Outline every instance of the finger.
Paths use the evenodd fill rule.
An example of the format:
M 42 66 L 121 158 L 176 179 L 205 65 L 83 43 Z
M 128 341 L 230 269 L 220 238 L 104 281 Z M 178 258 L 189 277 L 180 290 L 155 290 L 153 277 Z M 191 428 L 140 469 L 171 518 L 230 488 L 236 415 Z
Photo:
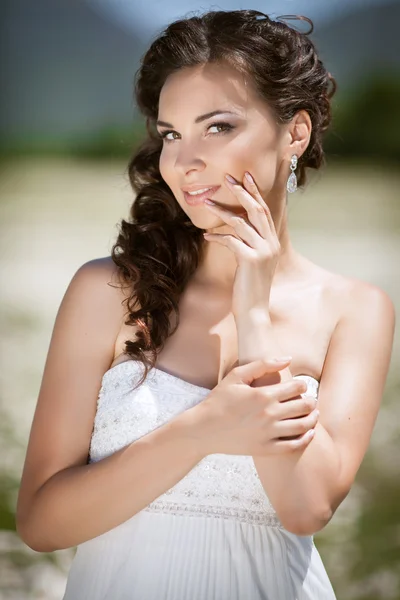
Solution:
M 276 235 L 275 229 L 271 214 L 267 205 L 262 197 L 252 176 L 249 172 L 246 171 L 243 180 L 243 188 L 240 185 L 232 186 L 232 190 L 237 196 L 240 202 L 245 205 L 248 211 L 250 220 L 258 230 L 264 239 L 269 239 L 269 236 Z
M 293 380 L 257 387 L 257 389 L 260 393 L 260 397 L 263 398 L 265 403 L 276 402 L 284 402 L 297 396 L 303 393 L 307 390 L 307 385 L 304 380 L 296 379 L 291 379 Z
M 295 436 L 302 435 L 312 428 L 314 428 L 318 421 L 319 417 L 319 412 L 317 408 L 309 414 L 300 418 L 282 420 L 276 422 L 275 426 L 275 430 L 279 438 L 291 436 Z
M 269 227 L 269 231 L 276 236 L 277 235 L 275 225 L 269 208 L 258 189 L 253 177 L 249 172 L 245 172 L 245 176 L 243 180 L 245 188 L 251 195 L 255 200 L 258 206 L 260 206 L 266 218 Z
M 289 400 L 285 402 L 280 402 L 276 407 L 276 416 L 281 420 L 288 419 L 305 416 L 311 412 L 316 408 L 317 404 L 317 398 L 313 396 L 308 396 L 306 395 L 299 399 Z
M 227 247 L 236 255 L 238 261 L 243 260 L 249 261 L 254 258 L 254 249 L 247 245 L 243 241 L 238 239 L 234 236 L 229 234 L 218 234 L 204 233 L 203 235 L 206 240 L 211 242 L 215 242 Z
M 265 203 L 261 204 L 252 194 L 250 190 L 247 189 L 237 181 L 232 182 L 226 177 L 226 184 L 247 212 L 249 220 L 262 239 L 270 240 L 273 233 L 268 216 L 268 211 Z
M 262 359 L 234 367 L 231 372 L 242 382 L 248 385 L 266 373 L 273 373 L 281 370 L 292 361 L 292 356 L 273 359 Z
M 257 249 L 257 248 L 263 240 L 259 233 L 247 219 L 246 217 L 234 213 L 214 203 L 210 204 L 206 199 L 205 205 L 210 211 L 216 214 L 226 223 L 235 230 L 240 239 L 253 249 Z
M 315 436 L 315 430 L 311 429 L 301 436 L 295 439 L 289 440 L 284 440 L 276 439 L 272 440 L 271 449 L 272 447 L 272 453 L 280 454 L 281 453 L 288 453 L 298 451 L 306 448 Z

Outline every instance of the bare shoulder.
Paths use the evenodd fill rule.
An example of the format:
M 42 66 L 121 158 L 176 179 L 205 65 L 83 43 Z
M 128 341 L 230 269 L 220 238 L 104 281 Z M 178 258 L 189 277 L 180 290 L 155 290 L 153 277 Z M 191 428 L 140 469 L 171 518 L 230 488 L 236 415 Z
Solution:
M 119 270 L 111 256 L 107 256 L 90 260 L 80 266 L 74 275 L 72 282 L 78 281 L 82 286 L 86 281 L 87 284 L 102 285 L 115 289 L 118 287 L 121 288 L 121 283 L 122 283 Z
M 39 392 L 30 435 L 19 496 L 17 513 L 20 524 L 28 513 L 33 496 L 43 483 L 60 470 L 73 466 L 82 465 L 87 461 L 98 396 L 104 374 L 111 364 L 114 354 L 115 341 L 124 318 L 124 293 L 120 286 L 118 269 L 109 256 L 88 261 L 78 268 L 67 287 L 56 316 Z
M 125 311 L 124 302 L 130 294 L 130 287 L 125 285 L 121 277 L 120 271 L 110 256 L 93 259 L 81 265 L 74 274 L 64 296 L 63 303 L 70 301 L 83 309 L 86 305 L 102 312 L 102 317 L 122 320 Z
M 333 296 L 340 304 L 341 311 L 340 314 L 341 319 L 352 318 L 357 318 L 357 320 L 376 319 L 389 325 L 387 326 L 394 326 L 395 322 L 395 309 L 393 301 L 387 292 L 375 284 L 356 278 L 335 274 L 332 279 L 331 290 Z
M 388 293 L 378 286 L 372 283 L 356 278 L 347 276 L 328 270 L 313 263 L 309 263 L 310 281 L 319 281 L 324 291 L 325 296 L 332 309 L 336 315 L 338 324 L 341 319 L 357 314 L 359 318 L 371 317 L 373 315 L 378 316 L 379 312 L 382 318 L 390 324 L 394 324 L 395 320 L 395 308 L 392 300 Z

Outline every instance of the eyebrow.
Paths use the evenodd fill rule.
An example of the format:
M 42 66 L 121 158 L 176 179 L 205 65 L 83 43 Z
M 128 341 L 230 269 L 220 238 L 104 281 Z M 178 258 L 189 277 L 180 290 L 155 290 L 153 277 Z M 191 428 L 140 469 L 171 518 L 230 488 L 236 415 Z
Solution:
M 231 111 L 218 109 L 208 113 L 199 116 L 195 119 L 194 123 L 197 124 L 219 114 L 231 114 L 235 115 L 238 114 Z M 174 126 L 170 123 L 163 121 L 159 120 L 155 123 L 159 126 L 161 126 L 173 128 Z

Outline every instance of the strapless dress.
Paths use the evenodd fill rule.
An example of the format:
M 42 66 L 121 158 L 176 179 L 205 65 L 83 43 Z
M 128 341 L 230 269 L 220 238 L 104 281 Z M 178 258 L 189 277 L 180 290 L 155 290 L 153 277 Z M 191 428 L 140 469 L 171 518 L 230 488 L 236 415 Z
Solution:
M 282 525 L 264 491 L 251 456 L 214 454 L 203 458 L 183 479 L 128 520 L 109 531 L 78 546 L 68 576 L 64 600 L 335 600 L 335 594 L 312 536 L 299 536 L 287 531 Z M 90 446 L 89 462 L 99 461 L 150 432 L 203 400 L 211 390 L 188 382 L 157 368 L 151 370 L 145 382 L 136 390 L 131 389 L 144 371 L 140 361 L 128 360 L 114 366 L 104 374 L 98 400 Z M 297 375 L 308 383 L 307 393 L 318 397 L 318 381 L 308 375 Z

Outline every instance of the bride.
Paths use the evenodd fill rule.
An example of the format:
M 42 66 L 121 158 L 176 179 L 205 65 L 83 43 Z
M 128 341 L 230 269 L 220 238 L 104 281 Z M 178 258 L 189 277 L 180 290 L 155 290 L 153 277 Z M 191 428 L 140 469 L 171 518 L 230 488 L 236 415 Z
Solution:
M 394 307 L 386 293 L 374 285 L 327 271 L 300 254 L 291 243 L 288 226 L 288 198 L 306 182 L 307 168 L 318 169 L 324 164 L 322 137 L 331 120 L 331 100 L 337 85 L 323 65 L 308 35 L 255 10 L 213 11 L 172 23 L 152 44 L 144 56 L 136 81 L 136 100 L 147 122 L 148 137 L 130 161 L 129 174 L 136 195 L 129 220 L 123 220 L 111 256 L 88 261 L 77 270 L 67 289 L 56 318 L 31 431 L 18 501 L 17 524 L 20 537 L 38 553 L 77 546 L 67 584 L 64 600 L 328 600 L 336 597 L 312 537 L 328 523 L 350 490 L 369 443 L 384 390 L 393 345 Z

